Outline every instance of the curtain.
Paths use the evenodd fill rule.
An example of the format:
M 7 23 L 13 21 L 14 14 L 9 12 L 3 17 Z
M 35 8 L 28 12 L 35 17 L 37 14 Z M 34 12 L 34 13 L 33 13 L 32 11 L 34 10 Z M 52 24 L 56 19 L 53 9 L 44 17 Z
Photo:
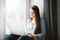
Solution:
M 57 0 L 44 0 L 44 17 L 46 21 L 46 40 L 57 40 Z

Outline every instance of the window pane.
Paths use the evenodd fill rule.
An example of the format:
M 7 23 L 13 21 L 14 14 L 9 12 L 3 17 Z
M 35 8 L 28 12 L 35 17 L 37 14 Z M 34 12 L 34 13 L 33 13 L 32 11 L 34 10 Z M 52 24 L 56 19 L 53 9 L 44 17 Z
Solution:
M 18 33 L 19 33 L 19 30 L 21 29 L 18 29 L 26 25 L 25 21 L 26 23 L 26 0 L 6 0 L 6 8 L 7 9 L 6 13 L 7 11 L 6 16 L 6 34 L 10 34 L 11 32 Z

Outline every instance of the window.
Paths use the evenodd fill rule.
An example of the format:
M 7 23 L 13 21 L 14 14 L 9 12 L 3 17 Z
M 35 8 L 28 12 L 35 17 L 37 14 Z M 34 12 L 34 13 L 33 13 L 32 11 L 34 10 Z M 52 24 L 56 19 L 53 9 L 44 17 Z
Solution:
M 13 30 L 15 30 L 15 33 L 17 31 L 18 33 L 19 28 L 26 25 L 25 21 L 26 23 L 26 0 L 6 0 L 6 34 L 11 34 L 9 33 Z

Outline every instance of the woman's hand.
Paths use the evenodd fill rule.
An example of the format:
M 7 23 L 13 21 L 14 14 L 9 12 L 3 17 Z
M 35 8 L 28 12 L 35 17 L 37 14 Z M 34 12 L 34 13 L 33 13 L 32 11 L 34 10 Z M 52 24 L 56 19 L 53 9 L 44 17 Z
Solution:
M 36 38 L 37 36 L 37 34 L 35 34 L 34 33 L 33 38 Z
M 29 33 L 28 32 L 27 36 L 32 37 L 33 37 L 33 35 Z
M 27 36 L 34 38 L 38 37 L 37 36 L 37 34 L 31 35 L 33 34 L 28 33 Z

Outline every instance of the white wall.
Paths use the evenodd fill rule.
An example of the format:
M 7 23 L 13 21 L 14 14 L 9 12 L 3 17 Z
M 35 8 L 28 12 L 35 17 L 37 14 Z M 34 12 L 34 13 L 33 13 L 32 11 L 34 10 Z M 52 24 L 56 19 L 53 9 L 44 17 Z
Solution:
M 26 16 L 27 20 L 29 17 L 29 13 L 31 2 L 31 0 L 26 0 L 26 14 L 27 12 Z
M 40 11 L 40 14 L 42 18 L 43 16 L 43 10 L 44 0 L 31 0 L 31 7 L 33 5 L 37 5 L 39 7 Z
M 0 40 L 3 40 L 3 36 L 5 35 L 5 27 L 6 29 L 5 24 L 5 0 L 0 0 Z

